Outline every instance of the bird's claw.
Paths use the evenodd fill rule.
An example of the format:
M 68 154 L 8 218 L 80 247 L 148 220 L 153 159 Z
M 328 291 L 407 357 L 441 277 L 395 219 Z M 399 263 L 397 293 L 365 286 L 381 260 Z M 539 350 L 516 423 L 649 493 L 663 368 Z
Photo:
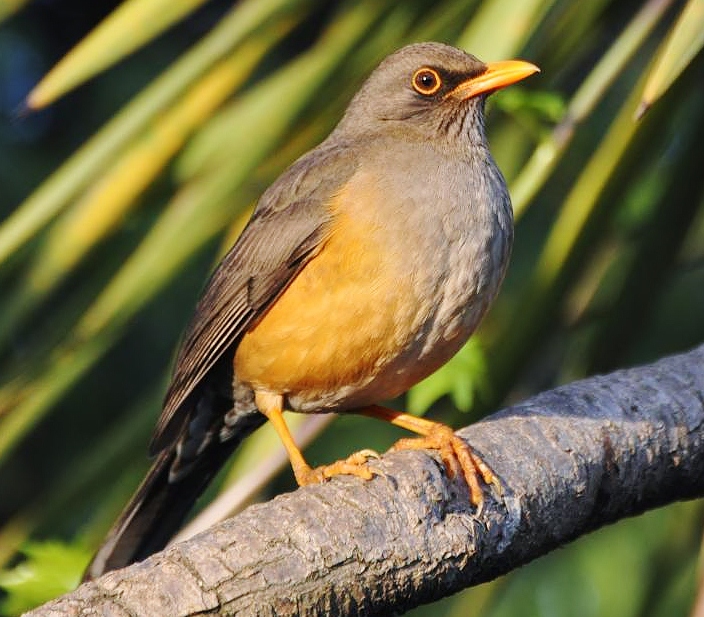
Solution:
M 367 463 L 370 458 L 381 458 L 378 453 L 370 449 L 364 449 L 351 455 L 343 460 L 337 461 L 330 464 L 313 468 L 307 467 L 294 470 L 297 482 L 301 486 L 322 483 L 337 475 L 352 475 L 366 480 L 370 480 L 376 475 L 380 475 L 377 471 L 370 468 Z
M 467 443 L 453 432 L 451 428 L 438 424 L 428 435 L 416 438 L 404 438 L 395 443 L 390 451 L 414 449 L 428 449 L 437 450 L 450 477 L 463 476 L 469 489 L 471 502 L 480 513 L 484 502 L 484 494 L 479 482 L 479 476 L 487 486 L 492 486 L 501 494 L 501 482 L 479 455 L 475 453 Z

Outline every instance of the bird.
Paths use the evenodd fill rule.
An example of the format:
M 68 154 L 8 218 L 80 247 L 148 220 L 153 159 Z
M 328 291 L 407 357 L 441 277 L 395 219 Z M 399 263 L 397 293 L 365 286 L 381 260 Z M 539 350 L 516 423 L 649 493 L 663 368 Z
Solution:
M 515 60 L 485 63 L 463 50 L 437 42 L 409 44 L 385 58 L 356 92 L 335 129 L 316 147 L 299 158 L 262 194 L 245 229 L 211 275 L 183 337 L 160 415 L 148 450 L 154 459 L 150 470 L 89 564 L 85 579 L 140 561 L 163 548 L 182 524 L 195 501 L 245 437 L 269 420 L 286 448 L 297 483 L 303 487 L 345 473 L 368 481 L 374 476 L 365 451 L 325 466 L 310 468 L 295 443 L 282 414 L 284 410 L 305 413 L 351 412 L 385 420 L 419 435 L 399 440 L 392 449 L 436 449 L 450 474 L 465 477 L 472 505 L 482 507 L 483 486 L 498 482 L 488 465 L 449 426 L 379 405 L 400 395 L 448 361 L 470 337 L 498 292 L 508 264 L 513 238 L 513 212 L 506 183 L 488 148 L 483 116 L 487 95 L 540 71 L 533 63 Z

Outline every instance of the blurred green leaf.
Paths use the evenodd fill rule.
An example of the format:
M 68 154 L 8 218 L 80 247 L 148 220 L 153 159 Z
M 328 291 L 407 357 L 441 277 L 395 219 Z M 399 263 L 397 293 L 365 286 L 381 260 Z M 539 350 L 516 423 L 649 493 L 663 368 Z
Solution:
M 0 416 L 0 464 L 19 443 L 21 439 L 43 416 L 50 407 L 89 369 L 114 340 L 112 333 L 103 333 L 76 348 L 69 344 L 53 353 L 42 363 L 38 362 L 31 373 L 0 389 L 0 400 L 6 396 L 11 397 L 13 406 Z
M 49 222 L 63 208 L 103 172 L 106 166 L 162 112 L 212 65 L 225 56 L 249 35 L 267 23 L 279 19 L 287 19 L 293 7 L 303 16 L 311 0 L 302 0 L 294 7 L 289 0 L 274 0 L 263 2 L 256 0 L 244 0 L 234 6 L 215 28 L 135 97 L 112 119 L 32 193 L 0 226 L 0 264 L 6 261 Z
M 19 10 L 23 6 L 29 1 L 27 0 L 0 0 L 0 22 Z
M 135 140 L 93 186 L 56 222 L 47 235 L 25 280 L 24 287 L 7 309 L 2 321 L 3 330 L 9 331 L 14 327 L 16 319 L 24 317 L 74 270 L 79 262 L 87 256 L 92 248 L 117 228 L 129 211 L 136 206 L 138 197 L 155 179 L 189 136 L 253 70 L 276 35 L 268 31 L 267 39 L 254 38 L 240 47 L 235 54 L 217 64 L 162 116 L 152 122 L 141 138 Z M 289 28 L 279 28 L 279 35 L 283 35 Z
M 582 82 L 569 103 L 561 120 L 550 135 L 538 146 L 518 177 L 512 184 L 511 191 L 516 219 L 521 217 L 532 200 L 547 180 L 569 145 L 579 124 L 592 112 L 622 71 L 627 69 L 631 60 L 661 19 L 673 0 L 648 0 L 633 18 Z
M 550 7 L 555 4 L 555 0 L 524 0 L 518 3 L 513 0 L 494 0 L 487 2 L 482 2 L 463 33 L 458 37 L 457 45 L 488 61 L 508 59 L 514 56 L 524 45 Z
M 126 0 L 57 64 L 27 96 L 27 106 L 32 109 L 39 109 L 50 104 L 65 93 L 111 65 L 152 39 L 206 1 L 204 0 Z M 280 8 L 282 0 L 258 0 L 259 7 L 255 10 L 252 2 L 240 4 L 239 11 L 263 12 L 270 13 Z
M 664 44 L 654 68 L 650 72 L 643 90 L 643 95 L 635 116 L 640 119 L 650 106 L 661 97 L 701 50 L 704 45 L 704 0 L 689 0 Z
M 1 610 L 6 614 L 19 614 L 50 599 L 75 588 L 79 583 L 84 569 L 91 555 L 88 548 L 80 544 L 67 544 L 52 541 L 48 542 L 30 542 L 22 550 L 25 559 L 11 569 L 0 571 L 0 586 L 8 596 L 2 600 Z
M 476 335 L 447 363 L 434 373 L 412 388 L 407 395 L 407 408 L 409 412 L 421 416 L 432 404 L 443 396 L 449 395 L 454 405 L 461 411 L 469 411 L 472 407 L 476 397 L 487 398 L 488 385 L 486 356 Z
M 232 158 L 256 158 L 262 144 L 269 145 L 312 97 L 334 70 L 346 57 L 353 43 L 359 40 L 379 18 L 386 7 L 384 2 L 368 2 L 362 1 L 339 12 L 338 18 L 326 29 L 314 47 L 297 57 L 272 76 L 256 85 L 228 108 L 216 115 L 199 133 L 185 149 L 178 163 L 177 171 L 179 179 L 184 181 L 199 175 L 220 164 L 232 165 Z M 250 144 L 243 153 L 242 144 Z M 233 134 L 239 135 L 237 140 L 232 139 Z
M 556 122 L 564 117 L 567 105 L 562 95 L 555 92 L 526 90 L 522 88 L 516 87 L 502 92 L 500 97 L 496 97 L 496 106 L 510 113 L 529 113 L 540 119 L 549 122 Z

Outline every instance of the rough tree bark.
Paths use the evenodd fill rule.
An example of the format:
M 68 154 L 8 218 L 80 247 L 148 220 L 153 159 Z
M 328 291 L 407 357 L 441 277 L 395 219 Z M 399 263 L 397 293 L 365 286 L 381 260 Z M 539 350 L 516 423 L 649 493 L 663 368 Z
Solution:
M 489 498 L 480 514 L 468 506 L 466 489 L 460 482 L 448 480 L 438 460 L 421 452 L 398 452 L 374 463 L 382 475 L 367 483 L 351 478 L 338 478 L 324 485 L 305 488 L 252 507 L 208 531 L 132 567 L 109 574 L 31 612 L 33 616 L 103 615 L 132 616 L 227 614 L 256 615 L 389 615 L 501 575 L 599 526 L 669 502 L 704 495 L 704 345 L 688 353 L 664 359 L 652 365 L 583 380 L 540 395 L 495 414 L 461 432 L 501 477 L 506 492 Z

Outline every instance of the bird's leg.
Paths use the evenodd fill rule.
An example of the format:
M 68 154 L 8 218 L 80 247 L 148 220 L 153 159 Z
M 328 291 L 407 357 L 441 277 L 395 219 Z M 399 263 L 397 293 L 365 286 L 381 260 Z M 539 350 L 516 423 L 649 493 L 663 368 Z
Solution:
M 367 460 L 376 455 L 371 450 L 365 450 L 354 454 L 344 460 L 335 462 L 329 465 L 313 468 L 309 466 L 296 444 L 283 417 L 283 396 L 266 392 L 258 391 L 255 395 L 255 402 L 260 412 L 266 416 L 273 426 L 282 442 L 288 454 L 296 481 L 301 486 L 323 482 L 336 475 L 353 475 L 369 481 L 375 473 L 366 464 Z
M 432 449 L 438 451 L 451 478 L 461 472 L 466 481 L 470 492 L 471 503 L 480 509 L 485 497 L 478 481 L 478 474 L 487 485 L 493 485 L 501 489 L 499 480 L 482 459 L 476 454 L 466 442 L 456 435 L 449 426 L 394 410 L 375 405 L 358 410 L 364 415 L 383 420 L 421 435 L 419 438 L 402 438 L 389 450 L 393 451 L 408 449 Z

